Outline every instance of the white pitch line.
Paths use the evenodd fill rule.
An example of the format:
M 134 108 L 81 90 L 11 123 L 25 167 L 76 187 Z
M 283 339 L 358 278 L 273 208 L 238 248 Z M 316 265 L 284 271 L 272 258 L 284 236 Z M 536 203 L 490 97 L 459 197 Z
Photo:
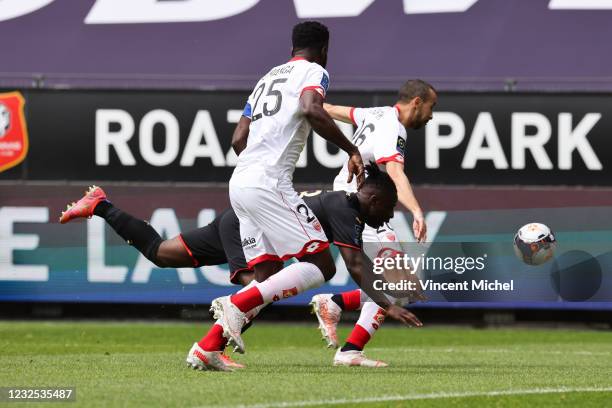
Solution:
M 521 353 L 525 354 L 525 350 L 513 349 L 509 348 L 505 349 L 496 348 L 494 349 L 482 349 L 474 350 L 458 348 L 409 348 L 403 347 L 399 348 L 381 347 L 375 347 L 367 349 L 369 351 L 418 352 L 449 353 Z M 611 355 L 612 353 L 604 351 L 600 352 L 582 351 L 571 351 L 549 350 L 541 350 L 537 353 L 546 354 L 550 354 L 557 355 L 561 354 L 565 355 L 569 354 L 590 356 Z
M 612 386 L 599 388 L 595 387 L 573 388 L 569 387 L 504 390 L 486 391 L 435 393 L 423 394 L 393 395 L 362 398 L 351 398 L 320 400 L 288 401 L 258 404 L 214 406 L 215 408 L 287 408 L 304 407 L 322 405 L 331 405 L 371 403 L 401 401 L 434 399 L 455 398 L 508 396 L 519 395 L 542 394 L 570 393 L 581 392 L 612 392 Z M 208 408 L 213 406 L 202 406 L 198 408 Z

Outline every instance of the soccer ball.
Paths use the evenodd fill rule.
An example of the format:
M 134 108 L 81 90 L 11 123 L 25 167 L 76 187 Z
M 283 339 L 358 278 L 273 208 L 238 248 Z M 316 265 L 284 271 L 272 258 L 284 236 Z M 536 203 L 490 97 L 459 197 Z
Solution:
M 556 240 L 554 234 L 548 226 L 540 223 L 530 223 L 521 227 L 516 234 L 514 238 L 514 250 L 517 257 L 522 261 L 530 265 L 540 265 L 546 262 L 554 256 L 554 252 L 556 248 Z

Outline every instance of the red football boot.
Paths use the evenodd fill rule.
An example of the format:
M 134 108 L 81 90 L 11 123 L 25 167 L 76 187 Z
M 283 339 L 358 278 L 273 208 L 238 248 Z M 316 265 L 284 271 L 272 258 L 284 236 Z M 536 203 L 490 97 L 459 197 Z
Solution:
M 62 224 L 66 223 L 75 218 L 92 218 L 95 206 L 101 201 L 106 200 L 106 194 L 100 187 L 93 185 L 86 191 L 84 196 L 77 202 L 74 202 L 68 205 L 66 211 L 62 212 L 60 219 L 60 223 Z

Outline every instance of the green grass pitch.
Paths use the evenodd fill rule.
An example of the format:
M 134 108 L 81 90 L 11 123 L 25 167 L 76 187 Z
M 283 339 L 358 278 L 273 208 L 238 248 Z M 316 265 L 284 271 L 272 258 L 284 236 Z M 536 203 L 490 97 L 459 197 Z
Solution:
M 20 387 L 77 386 L 77 403 L 46 403 L 38 406 L 101 407 L 126 406 L 202 407 L 239 406 L 264 408 L 269 407 L 336 406 L 341 407 L 436 406 L 453 407 L 464 406 L 503 407 L 526 406 L 612 406 L 612 332 L 512 329 L 427 328 L 417 329 L 389 326 L 382 329 L 369 346 L 368 356 L 389 361 L 390 367 L 383 369 L 331 367 L 333 352 L 323 347 L 315 324 L 283 324 L 261 323 L 244 334 L 248 353 L 235 359 L 248 365 L 247 370 L 231 373 L 193 371 L 187 368 L 184 359 L 192 343 L 200 338 L 210 323 L 72 322 L 0 322 L 0 387 L 16 386 Z M 340 335 L 345 336 L 350 327 L 342 326 Z M 25 402 L 8 406 L 32 406 Z

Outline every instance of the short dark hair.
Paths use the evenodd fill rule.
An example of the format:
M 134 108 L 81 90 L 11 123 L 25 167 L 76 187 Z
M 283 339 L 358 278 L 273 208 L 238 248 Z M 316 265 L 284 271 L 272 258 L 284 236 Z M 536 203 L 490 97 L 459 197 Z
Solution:
M 366 176 L 363 186 L 371 186 L 375 188 L 391 198 L 393 201 L 397 201 L 397 190 L 395 185 L 393 181 L 390 176 L 386 173 L 380 170 L 377 164 L 373 162 L 371 162 L 365 166 Z
M 398 99 L 403 102 L 408 102 L 416 97 L 420 97 L 423 101 L 427 101 L 430 97 L 430 90 L 436 92 L 435 88 L 430 84 L 422 80 L 418 79 L 413 79 L 405 82 L 399 90 Z
M 304 21 L 306 22 L 299 23 L 293 27 L 292 36 L 292 41 L 293 49 L 304 49 L 309 48 L 315 50 L 319 50 L 328 44 L 329 40 L 329 32 L 326 26 L 316 21 Z

